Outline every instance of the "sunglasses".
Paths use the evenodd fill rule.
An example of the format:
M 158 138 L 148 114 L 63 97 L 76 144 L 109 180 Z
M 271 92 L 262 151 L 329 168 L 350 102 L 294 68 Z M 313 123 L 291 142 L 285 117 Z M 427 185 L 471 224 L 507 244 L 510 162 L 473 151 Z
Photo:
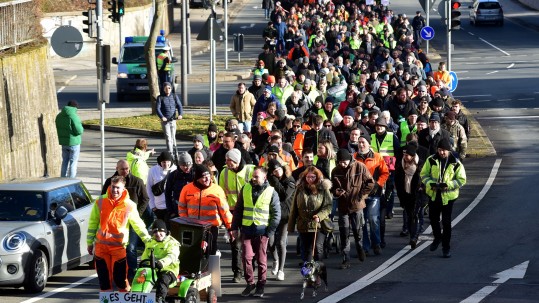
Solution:
M 222 135 L 220 136 L 217 137 L 219 138 L 223 138 L 225 136 Z
M 298 125 L 293 125 L 293 128 L 299 128 L 302 126 Z
M 327 127 L 332 127 L 332 125 L 330 124 L 328 124 L 323 126 Z

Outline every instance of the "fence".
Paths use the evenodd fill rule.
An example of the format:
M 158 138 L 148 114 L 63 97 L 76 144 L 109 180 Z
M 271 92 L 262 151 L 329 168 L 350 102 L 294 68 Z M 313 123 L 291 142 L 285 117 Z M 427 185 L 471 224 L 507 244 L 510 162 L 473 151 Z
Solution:
M 0 51 L 7 49 L 13 48 L 16 50 L 19 46 L 33 41 L 42 35 L 39 24 L 39 20 L 36 15 L 36 4 L 31 0 L 15 0 L 17 1 L 0 2 Z

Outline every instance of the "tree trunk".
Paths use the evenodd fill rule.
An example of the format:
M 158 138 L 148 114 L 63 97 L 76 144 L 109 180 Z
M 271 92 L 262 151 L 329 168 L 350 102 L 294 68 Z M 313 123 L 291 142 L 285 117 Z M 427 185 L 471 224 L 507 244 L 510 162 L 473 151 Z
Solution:
M 152 110 L 152 114 L 156 114 L 156 101 L 160 93 L 157 69 L 155 51 L 155 47 L 157 39 L 160 33 L 160 28 L 162 24 L 163 15 L 165 10 L 166 4 L 166 0 L 156 0 L 155 11 L 151 26 L 150 33 L 145 45 L 145 57 L 147 65 L 147 74 L 149 86 L 149 90 Z

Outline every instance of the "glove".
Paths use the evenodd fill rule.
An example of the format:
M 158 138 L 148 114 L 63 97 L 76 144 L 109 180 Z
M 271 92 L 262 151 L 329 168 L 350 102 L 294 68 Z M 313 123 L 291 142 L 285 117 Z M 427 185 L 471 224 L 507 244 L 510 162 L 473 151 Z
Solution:
M 380 186 L 376 181 L 374 184 L 373 190 L 372 188 L 371 194 L 376 194 L 379 190 Z
M 431 189 L 436 190 L 440 189 L 439 188 L 439 184 L 437 183 L 431 183 L 430 185 Z
M 447 189 L 448 187 L 447 183 L 439 183 L 438 185 L 440 189 Z
M 155 261 L 155 265 L 154 263 L 155 268 L 160 269 L 164 268 L 163 267 L 163 266 L 162 262 L 158 261 Z

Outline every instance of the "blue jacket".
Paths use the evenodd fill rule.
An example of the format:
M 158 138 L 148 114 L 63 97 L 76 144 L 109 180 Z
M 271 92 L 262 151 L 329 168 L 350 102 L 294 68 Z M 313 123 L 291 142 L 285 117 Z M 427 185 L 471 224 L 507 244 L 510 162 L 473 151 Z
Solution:
M 176 118 L 175 114 L 177 109 L 179 115 L 183 115 L 183 109 L 179 97 L 175 94 L 171 94 L 168 96 L 164 95 L 160 95 L 157 99 L 156 109 L 158 117 L 162 119 L 164 116 L 169 121 L 170 121 Z
M 281 109 L 281 104 L 278 98 L 273 94 L 271 94 L 269 98 L 266 99 L 264 95 L 260 96 L 256 102 L 254 106 L 252 120 L 252 125 L 253 127 L 256 123 L 257 116 L 259 112 L 264 112 L 267 110 L 268 106 L 271 102 L 276 102 L 277 104 L 277 109 Z

